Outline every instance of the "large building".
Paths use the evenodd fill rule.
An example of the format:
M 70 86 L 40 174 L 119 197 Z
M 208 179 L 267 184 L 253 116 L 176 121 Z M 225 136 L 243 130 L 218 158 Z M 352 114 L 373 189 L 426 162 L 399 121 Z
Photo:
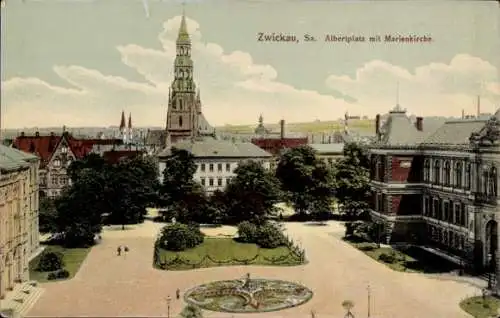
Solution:
M 150 132 L 150 137 L 155 136 L 157 142 L 163 143 L 163 150 L 158 154 L 159 170 L 161 179 L 168 159 L 171 155 L 171 149 L 175 148 L 189 151 L 194 157 L 197 167 L 194 179 L 200 183 L 209 194 L 217 190 L 222 190 L 234 175 L 234 171 L 240 163 L 252 160 L 262 162 L 264 167 L 269 168 L 272 155 L 249 142 L 241 142 L 216 139 L 215 131 L 205 118 L 203 113 L 200 92 L 196 87 L 193 77 L 194 68 L 191 56 L 191 41 L 187 29 L 186 19 L 183 13 L 176 43 L 177 54 L 174 63 L 174 79 L 169 90 L 166 128 L 164 132 Z
M 34 156 L 6 146 L 0 145 L 0 300 L 7 296 L 7 292 L 13 290 L 16 283 L 26 282 L 29 278 L 29 260 L 39 249 L 38 212 L 38 158 Z
M 34 154 L 39 157 L 39 180 L 40 182 L 39 189 L 43 195 L 53 198 L 58 196 L 69 183 L 70 181 L 66 171 L 70 164 L 75 160 L 81 159 L 93 150 L 94 145 L 119 145 L 123 143 L 123 139 L 77 139 L 67 132 L 63 132 L 60 136 L 53 133 L 44 136 L 37 133 L 33 136 L 28 136 L 23 133 L 13 141 L 13 147 L 28 153 Z
M 423 246 L 433 252 L 461 264 L 469 264 L 488 272 L 495 273 L 498 268 L 498 224 L 500 215 L 498 211 L 498 168 L 500 164 L 500 111 L 486 119 L 478 118 L 468 118 L 448 121 L 437 129 L 426 130 L 423 117 L 417 117 L 415 123 L 411 122 L 404 110 L 397 106 L 391 111 L 384 125 L 380 126 L 380 115 L 376 121 L 376 132 L 377 140 L 371 147 L 371 185 L 373 197 L 371 214 L 374 220 L 384 225 L 387 242 L 412 242 Z

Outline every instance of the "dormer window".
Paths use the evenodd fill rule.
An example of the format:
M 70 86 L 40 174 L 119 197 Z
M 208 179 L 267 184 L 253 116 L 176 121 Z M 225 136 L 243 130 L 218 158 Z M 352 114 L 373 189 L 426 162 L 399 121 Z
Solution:
M 55 159 L 54 162 L 54 166 L 56 167 L 60 167 L 61 163 L 61 160 L 59 159 Z
M 64 144 L 61 148 L 61 153 L 66 154 L 68 150 L 67 146 L 65 145 Z

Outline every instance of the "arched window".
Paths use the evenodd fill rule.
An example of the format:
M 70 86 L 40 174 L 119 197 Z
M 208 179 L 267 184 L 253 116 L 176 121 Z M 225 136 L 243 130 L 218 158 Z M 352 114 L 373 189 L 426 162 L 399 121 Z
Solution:
M 497 196 L 497 172 L 495 167 L 492 167 L 489 174 L 488 190 L 488 194 L 495 197 Z
M 380 173 L 381 167 L 381 162 L 380 157 L 377 156 L 375 160 L 376 160 L 375 167 L 375 179 L 378 181 L 380 181 L 381 177 Z
M 451 170 L 450 161 L 446 161 L 444 167 L 444 184 L 446 185 L 450 185 L 451 177 Z
M 182 127 L 183 123 L 182 116 L 179 116 L 179 127 Z
M 454 184 L 456 187 L 461 188 L 462 186 L 462 164 L 461 162 L 457 162 L 455 165 L 454 178 L 455 179 Z
M 434 165 L 434 169 L 433 173 L 434 181 L 435 184 L 440 184 L 440 177 L 441 167 L 440 160 L 435 160 Z
M 426 159 L 424 162 L 424 182 L 429 182 L 430 180 L 430 163 L 429 159 Z
M 466 189 L 470 189 L 471 187 L 471 163 L 466 163 L 465 176 L 465 185 Z
M 481 193 L 488 194 L 489 186 L 489 171 L 487 170 L 483 170 L 482 181 L 482 186 Z

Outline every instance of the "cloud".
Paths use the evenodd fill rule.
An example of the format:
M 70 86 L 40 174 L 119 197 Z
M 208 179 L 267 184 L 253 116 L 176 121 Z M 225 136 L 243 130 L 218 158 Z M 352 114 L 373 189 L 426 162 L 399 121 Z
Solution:
M 469 113 L 474 112 L 476 96 L 481 94 L 483 111 L 492 113 L 500 104 L 500 86 L 498 82 L 498 70 L 491 64 L 479 58 L 464 54 L 458 54 L 448 64 L 442 63 L 433 63 L 410 70 L 379 60 L 371 61 L 359 68 L 354 77 L 330 75 L 326 80 L 326 85 L 333 90 L 340 92 L 354 98 L 359 105 L 366 109 L 369 114 L 381 109 L 388 109 L 396 103 L 399 88 L 399 101 L 401 106 L 416 114 L 432 115 L 459 116 L 463 108 Z M 374 111 L 369 111 L 370 107 Z
M 290 122 L 337 119 L 347 110 L 352 114 L 370 115 L 390 109 L 395 103 L 396 83 L 400 82 L 400 98 L 402 106 L 416 113 L 428 115 L 449 115 L 451 107 L 457 107 L 457 115 L 464 108 L 473 108 L 472 101 L 480 89 L 485 97 L 484 109 L 493 108 L 491 104 L 498 101 L 500 90 L 496 69 L 490 64 L 476 57 L 465 55 L 458 55 L 447 64 L 434 63 L 410 70 L 378 60 L 369 62 L 359 68 L 353 78 L 340 75 L 331 75 L 326 80 L 326 87 L 332 89 L 332 94 L 322 94 L 317 91 L 298 88 L 278 80 L 278 72 L 270 65 L 257 64 L 249 53 L 240 51 L 227 52 L 218 44 L 204 42 L 199 24 L 194 20 L 186 19 L 191 38 L 196 83 L 201 92 L 203 111 L 210 122 L 215 125 L 232 124 L 249 124 L 256 121 L 260 113 L 264 114 L 265 122 L 276 122 L 283 118 Z M 163 30 L 157 35 L 162 49 L 145 48 L 136 44 L 126 44 L 116 47 L 123 64 L 133 69 L 144 78 L 139 82 L 74 65 L 55 65 L 53 70 L 59 77 L 67 82 L 69 88 L 55 86 L 36 78 L 12 78 L 2 83 L 2 99 L 4 107 L 4 127 L 55 126 L 101 126 L 118 125 L 122 109 L 132 113 L 134 124 L 140 126 L 164 126 L 169 88 L 173 75 L 173 64 L 176 54 L 175 40 L 181 17 L 177 16 L 163 23 Z

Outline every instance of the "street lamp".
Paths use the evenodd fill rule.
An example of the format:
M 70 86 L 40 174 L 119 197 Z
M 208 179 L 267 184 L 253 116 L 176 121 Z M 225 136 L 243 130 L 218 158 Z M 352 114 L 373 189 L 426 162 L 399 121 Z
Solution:
M 371 317 L 371 288 L 369 284 L 368 283 L 367 290 L 368 305 L 367 318 L 369 318 Z
M 170 295 L 166 298 L 167 308 L 167 318 L 170 318 L 170 309 L 171 299 Z

